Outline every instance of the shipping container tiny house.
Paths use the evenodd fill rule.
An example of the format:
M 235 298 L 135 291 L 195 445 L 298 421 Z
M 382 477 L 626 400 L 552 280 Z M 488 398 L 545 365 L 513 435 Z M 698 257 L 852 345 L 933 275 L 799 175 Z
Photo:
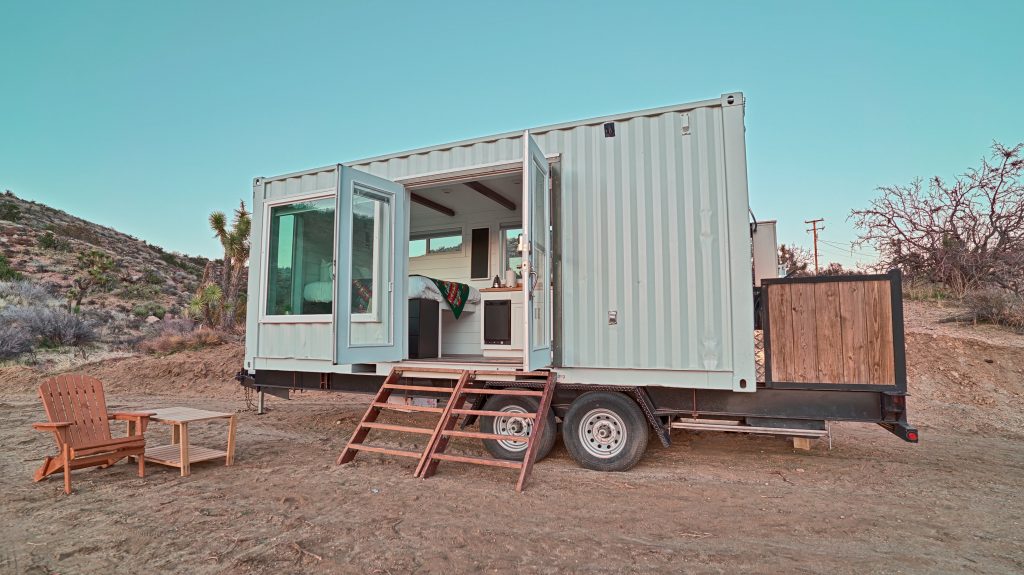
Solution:
M 761 424 L 811 429 L 786 418 L 792 409 L 772 410 L 742 396 L 771 396 L 770 382 L 758 375 L 755 334 L 761 277 L 775 277 L 773 225 L 763 224 L 760 250 L 774 261 L 752 263 L 752 224 L 749 220 L 743 94 L 730 92 L 716 99 L 507 133 L 255 180 L 245 363 L 240 378 L 245 385 L 287 396 L 289 388 L 372 392 L 396 366 L 406 378 L 451 378 L 443 369 L 486 370 L 497 385 L 523 372 L 554 371 L 559 391 L 553 410 L 560 418 L 585 391 L 627 394 L 665 443 L 679 415 L 762 418 Z M 877 411 L 843 415 L 835 397 L 802 396 L 837 417 L 880 423 L 906 421 L 900 409 L 884 415 L 879 395 L 857 401 L 879 402 Z M 730 406 L 706 410 L 698 402 L 725 398 Z M 816 434 L 824 417 L 803 409 Z M 871 387 L 872 393 L 904 394 L 895 380 L 887 391 Z

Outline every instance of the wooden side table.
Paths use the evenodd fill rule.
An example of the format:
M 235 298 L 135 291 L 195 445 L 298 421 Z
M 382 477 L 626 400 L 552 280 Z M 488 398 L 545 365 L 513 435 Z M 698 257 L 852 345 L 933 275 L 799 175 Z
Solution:
M 146 410 L 153 413 L 149 420 L 172 425 L 171 445 L 146 446 L 145 459 L 154 463 L 179 468 L 183 477 L 190 475 L 190 464 L 225 457 L 225 466 L 232 466 L 234 458 L 236 422 L 236 414 L 209 411 L 185 407 L 171 407 Z M 190 445 L 188 433 L 190 423 L 209 421 L 223 419 L 228 421 L 228 433 L 226 450 L 220 450 L 199 446 Z

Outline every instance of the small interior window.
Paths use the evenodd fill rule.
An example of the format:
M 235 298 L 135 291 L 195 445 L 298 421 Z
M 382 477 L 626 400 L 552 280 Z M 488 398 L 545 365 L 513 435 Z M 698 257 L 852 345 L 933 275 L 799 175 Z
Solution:
M 446 230 L 412 234 L 409 245 L 409 257 L 413 258 L 431 254 L 446 254 L 461 253 L 463 249 L 463 237 L 462 230 Z
M 519 249 L 519 239 L 522 234 L 522 230 L 521 226 L 501 228 L 501 238 L 502 264 L 501 273 L 508 269 L 512 270 L 518 278 L 522 277 L 521 271 L 522 255 Z

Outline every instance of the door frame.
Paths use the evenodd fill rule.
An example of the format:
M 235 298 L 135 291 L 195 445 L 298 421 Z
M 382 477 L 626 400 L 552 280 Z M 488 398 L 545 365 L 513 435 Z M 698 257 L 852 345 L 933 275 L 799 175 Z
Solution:
M 550 161 L 544 161 L 542 191 L 531 188 L 533 181 L 534 167 L 548 158 L 527 129 L 523 134 L 522 183 L 523 188 L 522 209 L 525 247 L 522 242 L 520 247 L 529 251 L 523 256 L 528 268 L 523 275 L 524 333 L 523 366 L 530 371 L 551 366 L 553 362 L 554 338 L 554 302 L 555 296 L 551 281 L 553 276 L 553 246 L 551 197 L 552 193 L 552 169 Z M 536 323 L 537 289 L 531 285 L 536 265 L 535 246 L 537 237 L 544 237 L 543 277 L 537 276 L 536 281 L 545 294 L 541 301 L 545 309 L 542 318 L 547 339 L 546 343 L 539 348 L 534 345 L 534 327 Z M 537 195 L 543 200 L 543 219 L 539 235 L 536 222 L 531 222 Z
M 333 363 L 347 365 L 361 363 L 401 362 L 408 354 L 406 301 L 408 256 L 409 191 L 400 183 L 351 167 L 339 165 L 337 173 L 335 263 L 335 310 L 333 318 Z M 390 321 L 382 322 L 390 337 L 388 343 L 351 345 L 351 324 L 366 324 L 366 320 L 352 322 L 351 241 L 353 215 L 351 203 L 357 187 L 388 199 L 390 207 L 390 248 L 387 254 L 388 261 L 382 265 L 390 268 L 389 286 L 377 285 L 388 290 L 380 296 L 390 300 Z M 347 289 L 342 289 L 343 283 L 347 283 Z

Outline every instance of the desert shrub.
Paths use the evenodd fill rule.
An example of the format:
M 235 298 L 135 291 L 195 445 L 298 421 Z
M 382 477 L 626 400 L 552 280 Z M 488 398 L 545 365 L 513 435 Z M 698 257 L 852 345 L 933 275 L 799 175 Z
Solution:
M 52 297 L 46 288 L 40 285 L 27 280 L 19 280 L 21 281 L 0 282 L 0 304 L 15 305 L 45 305 L 51 301 Z
M 71 250 L 70 242 L 64 238 L 58 237 L 51 231 L 47 231 L 37 239 L 37 244 L 44 249 L 66 252 Z
M 160 288 L 152 285 L 131 285 L 124 287 L 119 294 L 126 299 L 139 300 L 151 300 L 158 296 L 161 292 Z
M 148 302 L 144 303 L 138 304 L 132 308 L 132 314 L 137 317 L 144 318 L 151 315 L 162 319 L 166 314 L 166 309 L 161 305 L 154 302 Z
M 0 322 L 0 361 L 4 361 L 14 359 L 23 354 L 32 351 L 33 343 L 31 335 L 28 330 L 21 326 L 10 322 Z
M 166 333 L 144 340 L 138 346 L 139 351 L 156 355 L 165 355 L 186 350 L 196 350 L 223 344 L 228 342 L 231 338 L 226 334 L 217 330 L 204 328 L 182 334 Z
M 21 219 L 21 208 L 15 203 L 9 200 L 0 201 L 0 220 L 5 220 L 13 222 L 19 222 Z
M 1020 330 L 1024 330 L 1024 300 L 1019 296 L 1003 290 L 988 289 L 968 293 L 963 300 L 965 305 L 979 322 L 991 323 L 1006 326 Z
M 0 324 L 19 326 L 29 333 L 35 344 L 43 347 L 80 346 L 96 341 L 96 333 L 92 323 L 62 308 L 55 308 L 35 306 L 12 306 L 4 309 L 0 316 Z
M 22 274 L 12 268 L 4 255 L 0 255 L 0 281 L 15 281 L 23 279 Z
M 103 245 L 102 238 L 92 229 L 88 225 L 73 223 L 55 227 L 55 231 L 66 237 L 85 242 L 99 247 Z
M 951 299 L 952 297 L 948 289 L 943 284 L 929 281 L 915 281 L 911 280 L 903 283 L 903 295 L 904 299 L 918 301 L 942 301 Z

